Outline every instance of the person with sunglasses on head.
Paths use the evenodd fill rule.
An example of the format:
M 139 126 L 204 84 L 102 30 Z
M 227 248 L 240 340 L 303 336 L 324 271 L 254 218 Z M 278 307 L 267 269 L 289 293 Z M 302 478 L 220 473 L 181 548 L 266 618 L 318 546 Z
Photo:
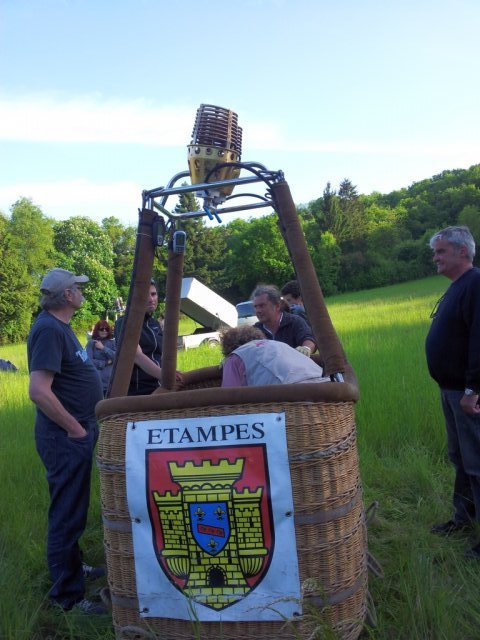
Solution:
M 104 567 L 93 567 L 84 563 L 79 541 L 86 528 L 90 496 L 90 486 L 93 455 L 98 436 L 98 426 L 95 414 L 95 406 L 103 398 L 101 381 L 98 372 L 70 326 L 71 318 L 84 302 L 83 286 L 90 278 L 59 268 L 54 268 L 47 273 L 40 284 L 41 309 L 31 329 L 27 342 L 28 365 L 30 374 L 29 397 L 36 406 L 35 441 L 38 454 L 45 468 L 50 497 L 48 513 L 47 558 L 52 584 L 48 595 L 50 600 L 66 611 L 73 609 L 86 614 L 107 614 L 107 609 L 103 605 L 85 597 L 85 580 L 99 578 L 105 574 Z
M 92 332 L 92 337 L 88 342 L 86 346 L 87 354 L 99 372 L 101 377 L 104 397 L 108 389 L 110 378 L 113 368 L 113 363 L 115 356 L 115 341 L 113 337 L 113 328 L 106 320 L 100 320 L 95 325 Z

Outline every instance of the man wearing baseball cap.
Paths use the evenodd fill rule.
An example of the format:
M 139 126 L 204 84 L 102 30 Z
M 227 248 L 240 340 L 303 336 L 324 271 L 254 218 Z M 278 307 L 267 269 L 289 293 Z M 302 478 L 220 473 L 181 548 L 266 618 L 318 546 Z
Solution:
M 40 286 L 42 308 L 32 328 L 27 342 L 28 362 L 30 374 L 29 396 L 36 406 L 35 437 L 37 451 L 45 467 L 50 495 L 48 519 L 47 559 L 53 585 L 49 593 L 50 599 L 65 610 L 75 609 L 88 614 L 108 613 L 104 606 L 85 598 L 85 579 L 97 579 L 105 573 L 103 568 L 83 564 L 79 540 L 86 526 L 90 494 L 90 480 L 94 447 L 98 437 L 98 428 L 95 417 L 95 404 L 103 398 L 101 380 L 95 367 L 80 344 L 70 325 L 71 318 L 84 302 L 82 287 L 89 279 L 84 275 L 76 275 L 66 269 L 54 268 L 46 274 Z

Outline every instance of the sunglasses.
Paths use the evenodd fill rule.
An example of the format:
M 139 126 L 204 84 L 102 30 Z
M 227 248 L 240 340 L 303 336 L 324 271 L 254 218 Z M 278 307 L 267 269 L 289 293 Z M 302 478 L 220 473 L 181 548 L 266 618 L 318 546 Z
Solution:
M 101 327 L 97 330 L 100 331 L 108 331 L 108 328 L 104 327 Z

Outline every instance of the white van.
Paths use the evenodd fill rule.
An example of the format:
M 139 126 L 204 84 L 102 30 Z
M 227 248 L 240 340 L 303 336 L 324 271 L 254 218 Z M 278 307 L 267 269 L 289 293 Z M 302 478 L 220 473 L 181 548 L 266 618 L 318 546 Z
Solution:
M 253 325 L 258 321 L 253 304 L 252 300 L 242 302 L 236 305 L 238 315 L 237 326 L 248 325 Z

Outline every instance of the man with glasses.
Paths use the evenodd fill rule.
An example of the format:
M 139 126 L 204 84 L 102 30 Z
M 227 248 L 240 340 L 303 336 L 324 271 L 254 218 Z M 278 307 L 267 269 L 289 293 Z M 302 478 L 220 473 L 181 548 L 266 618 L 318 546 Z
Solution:
M 95 404 L 103 398 L 101 381 L 96 369 L 78 340 L 70 325 L 71 318 L 84 302 L 82 288 L 89 278 L 84 275 L 78 276 L 64 269 L 54 268 L 46 274 L 40 286 L 42 308 L 31 330 L 27 343 L 28 362 L 30 374 L 29 396 L 36 406 L 35 433 L 36 448 L 45 467 L 50 495 L 48 518 L 47 560 L 53 585 L 49 593 L 50 599 L 64 610 L 75 609 L 88 614 L 103 614 L 108 612 L 103 605 L 85 598 L 85 579 L 97 579 L 105 573 L 103 568 L 83 564 L 79 540 L 86 526 L 90 494 L 90 480 L 93 454 L 98 435 L 98 428 L 95 416 Z
M 426 341 L 426 357 L 431 376 L 439 384 L 443 412 L 445 417 L 449 458 L 455 468 L 455 478 L 453 499 L 454 513 L 452 519 L 432 527 L 432 533 L 445 536 L 473 528 L 474 523 L 480 520 L 480 408 L 479 404 L 480 382 L 480 269 L 473 266 L 475 251 L 475 242 L 468 228 L 463 226 L 452 226 L 444 229 L 433 235 L 430 241 L 437 272 L 451 280 L 451 284 L 432 312 L 432 323 Z M 480 543 L 467 552 L 467 557 L 480 559 Z

